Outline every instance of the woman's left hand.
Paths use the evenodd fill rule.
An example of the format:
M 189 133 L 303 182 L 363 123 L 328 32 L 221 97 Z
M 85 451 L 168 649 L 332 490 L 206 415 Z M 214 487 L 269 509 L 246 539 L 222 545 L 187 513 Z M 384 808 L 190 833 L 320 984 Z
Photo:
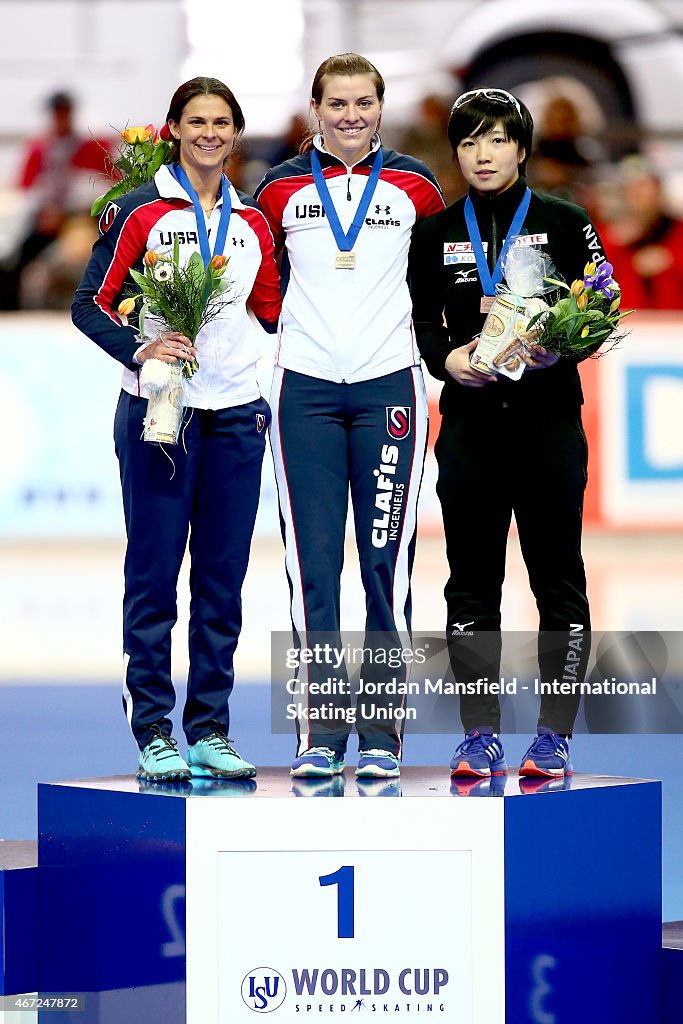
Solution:
M 536 343 L 532 343 L 520 348 L 519 354 L 528 368 L 532 370 L 546 368 L 556 363 L 559 359 L 558 355 L 549 351 L 542 346 Z

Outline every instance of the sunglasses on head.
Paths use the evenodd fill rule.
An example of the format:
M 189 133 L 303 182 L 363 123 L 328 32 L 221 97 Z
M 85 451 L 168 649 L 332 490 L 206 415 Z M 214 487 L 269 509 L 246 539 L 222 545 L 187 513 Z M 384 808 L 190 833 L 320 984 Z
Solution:
M 478 96 L 483 96 L 487 99 L 499 102 L 512 104 L 515 108 L 521 119 L 522 113 L 520 105 L 517 99 L 511 94 L 505 90 L 492 88 L 481 88 L 468 91 L 459 96 L 455 101 L 451 110 L 451 114 L 463 105 Z

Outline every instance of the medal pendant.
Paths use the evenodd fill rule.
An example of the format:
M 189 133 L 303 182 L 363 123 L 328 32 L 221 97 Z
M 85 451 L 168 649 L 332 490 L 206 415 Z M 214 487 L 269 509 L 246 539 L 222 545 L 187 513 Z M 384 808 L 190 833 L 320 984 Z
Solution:
M 355 270 L 356 266 L 356 259 L 355 254 L 351 251 L 344 252 L 342 251 L 337 251 L 335 258 L 335 268 L 345 270 Z
M 480 312 L 484 314 L 488 314 L 492 307 L 495 300 L 495 296 L 482 295 L 480 302 Z

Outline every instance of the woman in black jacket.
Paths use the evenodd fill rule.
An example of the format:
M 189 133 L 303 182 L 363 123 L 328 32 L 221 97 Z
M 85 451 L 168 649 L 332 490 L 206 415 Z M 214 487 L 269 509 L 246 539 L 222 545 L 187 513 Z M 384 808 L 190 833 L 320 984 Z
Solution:
M 530 191 L 523 176 L 532 141 L 533 121 L 527 108 L 515 97 L 500 89 L 480 89 L 460 95 L 453 106 L 447 134 L 469 188 L 468 195 L 416 227 L 411 250 L 410 277 L 418 346 L 431 374 L 445 382 L 441 397 L 442 424 L 435 450 L 439 468 L 437 489 L 442 507 L 450 573 L 446 589 L 448 638 L 453 672 L 459 680 L 485 678 L 497 683 L 500 671 L 500 609 L 508 533 L 514 511 L 523 555 L 540 615 L 539 662 L 542 682 L 562 681 L 571 660 L 572 680 L 581 681 L 589 650 L 590 619 L 581 549 L 582 505 L 587 476 L 587 448 L 581 421 L 582 392 L 575 358 L 559 358 L 535 343 L 522 355 L 527 368 L 519 381 L 481 372 L 469 362 L 502 272 L 501 267 L 510 243 L 535 246 L 551 256 L 558 275 L 569 281 L 582 276 L 586 262 L 603 262 L 602 244 L 585 211 L 571 203 Z M 451 774 L 485 777 L 507 771 L 499 730 L 500 712 L 497 694 L 488 689 L 461 697 L 461 715 L 466 735 L 451 761 Z M 522 761 L 521 774 L 555 777 L 571 773 L 568 744 L 579 703 L 577 694 L 543 696 L 537 736 Z

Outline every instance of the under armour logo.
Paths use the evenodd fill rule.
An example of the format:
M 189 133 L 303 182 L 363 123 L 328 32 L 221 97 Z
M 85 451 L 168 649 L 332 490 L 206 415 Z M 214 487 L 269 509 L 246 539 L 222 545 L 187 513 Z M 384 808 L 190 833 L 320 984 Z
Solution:
M 390 209 L 391 209 L 389 205 L 383 207 L 376 203 L 375 208 L 375 214 L 378 215 L 383 211 L 387 216 L 390 214 Z
M 239 244 L 242 248 L 245 244 L 244 239 L 240 238 L 232 237 L 232 240 L 233 246 L 237 246 Z
M 458 632 L 462 633 L 466 627 L 474 624 L 474 620 L 464 623 L 453 623 L 453 633 Z

